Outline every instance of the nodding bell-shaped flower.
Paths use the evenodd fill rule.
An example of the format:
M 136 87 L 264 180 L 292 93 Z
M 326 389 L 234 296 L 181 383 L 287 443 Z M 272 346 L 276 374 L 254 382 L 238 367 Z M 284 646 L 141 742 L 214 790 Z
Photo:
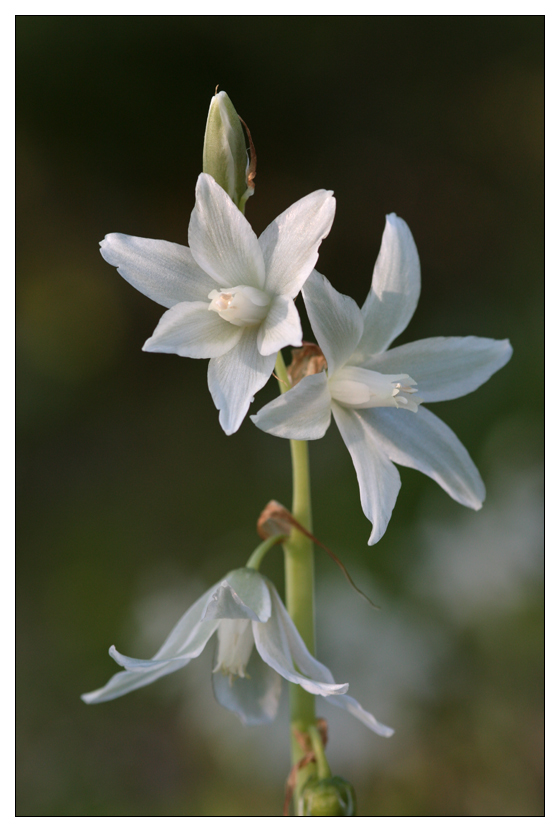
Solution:
M 240 119 L 229 97 L 224 91 L 220 91 L 211 100 L 206 127 L 203 150 L 203 172 L 211 175 L 230 197 L 239 209 L 243 210 L 246 200 L 254 193 L 254 188 L 248 180 L 249 163 L 245 139 Z
M 149 660 L 133 659 L 120 654 L 113 645 L 108 652 L 124 670 L 113 676 L 103 688 L 83 695 L 82 699 L 88 704 L 103 702 L 119 697 L 183 667 L 200 654 L 215 632 L 218 640 L 216 661 L 212 677 L 215 696 L 220 704 L 237 714 L 245 725 L 269 723 L 276 715 L 281 689 L 281 677 L 351 713 L 372 730 L 382 736 L 392 736 L 393 730 L 379 723 L 352 698 L 345 694 L 349 684 L 337 684 L 329 670 L 309 653 L 272 583 L 255 570 L 247 567 L 233 571 L 210 589 L 185 613 L 154 657 Z
M 201 173 L 196 186 L 196 202 L 189 224 L 189 247 L 167 242 L 111 233 L 101 243 L 101 254 L 134 287 L 153 300 L 168 308 L 144 346 L 144 351 L 170 353 L 193 358 L 209 358 L 208 383 L 214 402 L 220 413 L 220 423 L 227 435 L 237 431 L 256 392 L 264 386 L 272 373 L 278 351 L 288 345 L 302 345 L 302 328 L 294 300 L 316 263 L 320 244 L 330 231 L 335 211 L 335 200 L 330 191 L 318 190 L 296 202 L 268 226 L 258 239 L 244 216 L 221 186 L 209 174 Z
M 260 429 L 283 438 L 306 440 L 322 438 L 333 415 L 352 458 L 358 478 L 362 508 L 373 527 L 368 544 L 375 544 L 385 532 L 400 488 L 400 477 L 394 463 L 417 469 L 434 479 L 454 500 L 473 509 L 480 509 L 485 496 L 484 484 L 470 456 L 455 434 L 441 420 L 420 404 L 454 399 L 474 391 L 509 361 L 512 351 L 509 341 L 472 337 L 435 337 L 388 349 L 391 343 L 406 327 L 416 308 L 420 292 L 420 264 L 413 237 L 405 222 L 393 214 L 387 216 L 381 248 L 374 270 L 371 289 L 361 310 L 351 298 L 336 291 L 325 277 L 314 271 L 303 288 L 305 305 L 324 360 L 316 366 L 319 371 L 305 376 L 285 393 L 268 404 L 251 418 Z

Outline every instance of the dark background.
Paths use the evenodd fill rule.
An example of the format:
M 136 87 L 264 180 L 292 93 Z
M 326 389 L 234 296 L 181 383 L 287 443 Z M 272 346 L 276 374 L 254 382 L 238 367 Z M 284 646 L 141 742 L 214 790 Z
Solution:
M 35 816 L 158 815 L 279 815 L 289 766 L 286 708 L 273 726 L 247 730 L 213 701 L 210 684 L 211 650 L 178 673 L 115 702 L 87 707 L 78 696 L 105 683 L 116 667 L 106 652 L 111 643 L 130 656 L 151 656 L 188 604 L 230 569 L 243 564 L 256 544 L 255 519 L 269 498 L 291 504 L 288 444 L 259 432 L 248 419 L 233 438 L 223 435 L 205 381 L 207 362 L 140 351 L 164 310 L 128 286 L 99 256 L 97 242 L 112 230 L 186 244 L 209 101 L 218 82 L 251 128 L 258 155 L 257 189 L 246 213 L 257 233 L 290 204 L 316 188 L 334 189 L 338 213 L 317 265 L 337 289 L 364 301 L 387 214 L 393 210 L 408 221 L 422 262 L 423 290 L 417 314 L 399 343 L 436 335 L 472 335 L 512 339 L 513 361 L 479 391 L 464 399 L 432 406 L 465 443 L 488 485 L 488 500 L 479 514 L 457 505 L 427 477 L 401 469 L 403 486 L 386 536 L 372 550 L 351 461 L 334 427 L 311 450 L 316 534 L 340 556 L 356 580 L 382 607 L 378 614 L 361 602 L 325 555 L 318 553 L 318 655 L 376 717 L 397 729 L 391 741 L 376 737 L 345 714 L 320 706 L 331 727 L 329 754 L 335 772 L 354 781 L 363 815 L 454 816 L 542 815 L 542 620 L 541 569 L 543 26 L 542 16 L 371 16 L 21 16 L 17 19 L 18 343 L 19 458 L 18 475 L 18 814 Z M 269 555 L 264 570 L 283 588 L 280 551 Z M 277 393 L 273 382 L 258 395 L 252 412 Z

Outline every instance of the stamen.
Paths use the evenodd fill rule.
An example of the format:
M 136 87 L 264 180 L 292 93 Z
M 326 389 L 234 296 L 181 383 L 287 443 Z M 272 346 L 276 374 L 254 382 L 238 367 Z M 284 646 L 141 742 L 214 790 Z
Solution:
M 416 412 L 422 400 L 414 395 L 418 392 L 415 381 L 406 374 L 385 374 L 359 367 L 345 366 L 329 380 L 329 388 L 333 399 L 337 401 L 344 406 L 359 409 L 390 406 L 407 409 Z
M 221 293 L 218 297 L 214 299 L 214 303 L 217 308 L 221 310 L 227 309 L 231 303 L 232 297 L 231 293 Z
M 210 303 L 208 309 L 219 314 L 225 320 L 237 326 L 259 326 L 266 317 L 270 306 L 271 298 L 266 292 L 251 286 L 238 286 L 226 289 L 212 290 L 208 296 Z

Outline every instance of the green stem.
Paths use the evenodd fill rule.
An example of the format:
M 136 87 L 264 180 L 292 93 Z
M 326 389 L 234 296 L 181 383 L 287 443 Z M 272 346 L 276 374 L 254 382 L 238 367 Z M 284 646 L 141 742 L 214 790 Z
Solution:
M 283 544 L 285 561 L 286 606 L 290 616 L 311 654 L 315 653 L 314 600 L 314 576 L 313 543 L 307 536 L 294 528 L 290 536 Z M 306 441 L 290 440 L 293 478 L 293 494 L 292 515 L 306 529 L 312 532 L 312 521 L 308 450 Z M 316 726 L 315 697 L 298 685 L 290 684 L 291 739 L 292 763 L 297 763 L 304 754 L 293 732 L 308 733 L 310 728 Z M 289 389 L 290 385 L 282 355 L 279 351 L 275 367 L 282 393 Z M 302 785 L 314 771 L 314 765 L 309 765 L 300 773 L 293 800 L 296 806 Z
M 251 568 L 257 570 L 259 570 L 261 562 L 264 557 L 271 548 L 278 543 L 284 540 L 285 535 L 276 535 L 265 540 L 255 549 L 246 564 L 246 568 Z

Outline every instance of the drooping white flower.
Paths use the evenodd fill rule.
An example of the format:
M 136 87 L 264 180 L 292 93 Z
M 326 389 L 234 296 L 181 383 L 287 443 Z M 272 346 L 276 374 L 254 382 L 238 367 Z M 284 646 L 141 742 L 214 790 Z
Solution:
M 339 294 L 324 277 L 314 271 L 304 286 L 303 294 L 312 327 L 327 364 L 326 371 L 305 377 L 291 389 L 261 409 L 252 419 L 262 430 L 284 438 L 304 440 L 322 438 L 334 416 L 357 472 L 363 511 L 374 526 L 368 544 L 375 544 L 384 534 L 400 488 L 400 477 L 393 462 L 417 469 L 431 477 L 458 502 L 473 509 L 480 509 L 485 496 L 484 484 L 469 454 L 453 432 L 422 404 L 453 399 L 474 391 L 509 361 L 512 351 L 509 341 L 470 337 L 432 337 L 388 350 L 390 343 L 405 329 L 416 308 L 420 291 L 420 266 L 415 244 L 407 224 L 394 214 L 388 215 L 381 248 L 374 270 L 371 289 L 361 310 L 350 297 Z
M 355 700 L 347 695 L 348 684 L 337 684 L 329 670 L 309 653 L 272 583 L 254 569 L 242 568 L 233 571 L 209 590 L 185 613 L 154 657 L 147 661 L 122 656 L 113 645 L 108 652 L 124 670 L 113 676 L 103 688 L 83 695 L 85 703 L 100 703 L 119 697 L 183 667 L 200 654 L 215 632 L 218 638 L 217 659 L 212 678 L 215 695 L 219 703 L 237 714 L 245 725 L 263 724 L 273 720 L 277 711 L 281 688 L 281 677 L 349 712 L 375 732 L 383 736 L 392 736 L 393 730 L 379 723 Z
M 263 387 L 272 372 L 278 350 L 287 345 L 301 345 L 302 331 L 294 300 L 316 263 L 320 244 L 329 232 L 334 218 L 335 200 L 330 191 L 317 190 L 295 203 L 272 222 L 258 239 L 245 218 L 222 188 L 207 174 L 200 174 L 196 189 L 196 204 L 189 223 L 189 246 L 113 233 L 101 242 L 101 254 L 131 284 L 153 300 L 168 308 L 143 350 L 170 353 L 193 358 L 209 358 L 208 383 L 213 400 L 220 413 L 220 424 L 228 435 L 238 429 L 256 392 Z

